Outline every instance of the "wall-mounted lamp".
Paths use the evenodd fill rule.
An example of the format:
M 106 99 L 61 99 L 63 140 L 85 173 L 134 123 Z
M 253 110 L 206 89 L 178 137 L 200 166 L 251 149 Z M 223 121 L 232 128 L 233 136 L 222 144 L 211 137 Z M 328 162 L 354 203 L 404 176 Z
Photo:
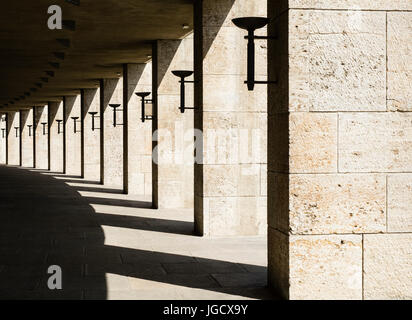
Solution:
M 73 118 L 74 124 L 74 132 L 75 134 L 81 131 L 77 131 L 77 124 L 79 117 L 71 117 L 72 120 Z
M 31 128 L 32 130 L 32 125 L 27 125 L 27 126 L 29 129 L 29 137 L 31 137 L 32 136 L 31 131 L 32 133 Z
M 44 135 L 48 134 L 46 132 L 46 128 L 47 122 L 43 122 L 41 123 L 43 127 L 43 135 Z
M 1 129 L 2 131 L 2 138 L 5 138 L 5 130 L 7 129 Z
M 185 83 L 195 83 L 195 81 L 191 81 L 185 80 L 185 78 L 190 76 L 194 73 L 193 71 L 183 70 L 176 70 L 171 73 L 180 78 L 181 89 L 180 96 L 180 108 L 181 113 L 184 113 L 186 109 L 198 109 L 194 107 L 186 107 L 185 104 Z
M 146 121 L 144 120 L 153 120 L 154 116 L 155 115 L 150 116 L 146 116 L 145 111 L 145 105 L 148 104 L 153 104 L 153 100 L 151 99 L 144 99 L 152 93 L 148 92 L 136 92 L 135 94 L 141 98 L 142 107 L 141 112 L 141 121 L 144 122 Z
M 97 118 L 100 116 L 97 116 L 98 112 L 89 112 L 89 113 L 92 117 L 92 131 L 95 131 L 95 129 L 99 129 L 100 128 L 96 128 L 95 125 L 95 118 Z
M 64 121 L 62 120 L 56 120 L 56 121 L 58 124 L 58 134 L 62 133 L 61 129 L 60 131 L 61 127 L 61 123 Z
M 260 36 L 255 36 L 254 34 L 255 30 L 265 27 L 270 21 L 268 18 L 258 17 L 244 17 L 242 18 L 238 18 L 231 20 L 235 25 L 240 28 L 248 31 L 248 35 L 244 38 L 248 40 L 248 46 L 247 69 L 247 79 L 246 83 L 249 91 L 253 91 L 255 84 L 263 84 L 278 83 L 275 81 L 255 81 L 255 45 L 254 40 L 257 39 L 263 40 L 272 39 L 276 39 L 276 37 Z
M 16 131 L 16 139 L 18 136 L 19 127 L 14 127 Z
M 110 107 L 113 108 L 113 126 L 115 127 L 119 125 L 123 125 L 122 124 L 118 124 L 117 121 L 117 116 L 116 116 L 118 111 L 124 111 L 121 109 L 117 109 L 122 105 L 118 104 L 109 104 Z

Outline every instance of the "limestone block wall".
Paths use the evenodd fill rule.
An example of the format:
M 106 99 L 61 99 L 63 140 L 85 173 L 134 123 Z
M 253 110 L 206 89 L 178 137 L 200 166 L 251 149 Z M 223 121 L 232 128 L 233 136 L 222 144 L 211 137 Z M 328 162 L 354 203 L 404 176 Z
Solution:
M 235 236 L 266 234 L 266 180 L 267 162 L 266 158 L 267 122 L 267 85 L 257 84 L 254 91 L 249 91 L 244 83 L 247 77 L 247 41 L 243 38 L 247 33 L 234 25 L 231 20 L 238 17 L 267 15 L 267 0 L 249 1 L 245 0 L 227 1 L 204 0 L 195 2 L 195 105 L 201 109 L 195 112 L 195 128 L 203 131 L 203 150 L 199 149 L 202 160 L 195 165 L 195 225 L 197 233 L 209 236 Z M 256 40 L 256 80 L 267 80 L 267 42 Z M 266 35 L 266 29 L 261 29 L 255 34 Z
M 6 154 L 7 150 L 6 141 L 7 137 L 6 133 L 7 131 L 7 127 L 6 118 L 7 118 L 6 114 L 0 114 L 0 164 L 6 164 Z
M 103 179 L 105 185 L 112 188 L 123 189 L 124 186 L 123 181 L 123 111 L 119 111 L 124 109 L 123 100 L 123 76 L 119 79 L 105 79 L 103 82 L 103 108 L 104 112 L 103 117 L 103 122 L 104 128 L 103 132 L 104 136 L 103 140 L 104 146 L 104 164 Z M 120 104 L 119 110 L 117 113 L 117 126 L 113 127 L 113 110 L 108 104 Z
M 128 64 L 128 93 L 127 95 L 128 105 L 128 190 L 129 194 L 144 195 L 152 195 L 152 121 L 141 122 L 141 99 L 135 95 L 135 92 L 152 92 L 152 62 L 144 64 Z M 151 113 L 152 106 L 148 104 L 145 108 Z M 146 98 L 152 100 L 152 94 Z
M 47 123 L 48 119 L 48 106 L 34 107 L 35 117 L 35 133 L 36 145 L 35 150 L 36 168 L 41 169 L 48 169 L 49 164 L 48 163 L 48 127 Z M 46 123 L 45 131 L 43 131 L 43 127 L 42 123 Z
M 80 176 L 82 172 L 81 155 L 81 113 L 81 98 L 80 94 L 75 96 L 68 96 L 64 97 L 65 111 L 65 132 L 66 140 L 65 138 L 66 150 L 66 174 L 76 176 Z M 75 127 L 74 121 L 71 117 L 78 117 L 76 125 L 76 132 L 74 131 Z
M 20 116 L 19 112 L 8 112 L 7 129 L 7 137 L 8 159 L 8 165 L 20 165 L 20 129 L 18 129 L 18 137 L 16 137 L 16 132 L 15 127 L 20 128 Z
M 96 89 L 86 89 L 82 90 L 84 107 L 83 107 L 84 135 L 84 165 L 83 163 L 84 179 L 91 181 L 101 181 L 100 172 L 100 160 L 101 156 L 100 143 L 100 88 Z M 92 117 L 88 112 L 97 112 L 95 119 L 95 131 L 92 130 Z
M 22 167 L 34 167 L 34 145 L 33 122 L 33 109 L 29 110 L 24 110 L 20 111 L 20 115 L 21 119 L 20 121 L 21 127 L 21 141 L 22 147 L 21 145 Z M 31 124 L 31 128 L 27 127 Z
M 410 244 L 412 240 L 412 212 L 409 205 L 412 191 L 412 108 L 410 100 L 412 54 L 410 47 L 412 40 L 412 1 L 352 1 L 292 0 L 288 1 L 269 1 L 268 16 L 275 19 L 269 28 L 269 35 L 279 34 L 279 40 L 269 42 L 269 77 L 278 77 L 279 85 L 269 87 L 269 117 L 268 150 L 269 182 L 268 186 L 269 250 L 269 280 L 272 286 L 289 299 L 410 299 L 412 295 L 412 252 Z
M 160 40 L 155 44 L 153 59 L 153 70 L 154 76 L 153 87 L 156 97 L 156 112 L 157 116 L 154 120 L 153 130 L 155 143 L 153 151 L 154 155 L 154 171 L 153 190 L 154 206 L 158 208 L 193 208 L 194 196 L 193 178 L 194 174 L 193 155 L 193 110 L 186 110 L 184 114 L 179 111 L 180 101 L 180 86 L 179 79 L 172 74 L 171 70 L 193 70 L 193 34 L 181 40 Z M 186 84 L 186 107 L 193 107 L 193 84 Z
M 65 123 L 61 122 L 60 129 L 60 134 L 58 128 L 58 124 L 57 120 L 64 120 L 64 111 L 63 100 L 58 102 L 49 102 L 48 107 L 48 121 L 49 129 L 48 127 L 49 149 L 49 168 L 51 172 L 59 172 L 64 173 L 64 124 Z

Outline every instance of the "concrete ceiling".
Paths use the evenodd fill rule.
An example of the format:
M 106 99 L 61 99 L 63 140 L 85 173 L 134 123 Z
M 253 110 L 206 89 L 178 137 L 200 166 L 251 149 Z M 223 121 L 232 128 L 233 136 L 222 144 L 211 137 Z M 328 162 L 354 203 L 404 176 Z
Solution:
M 0 36 L 0 111 L 16 110 L 44 104 L 50 101 L 61 100 L 62 96 L 78 93 L 80 88 L 97 88 L 99 79 L 119 77 L 123 63 L 143 63 L 149 61 L 151 54 L 151 43 L 158 39 L 180 39 L 193 29 L 193 0 L 80 0 L 80 5 L 69 3 L 74 1 L 52 0 L 20 0 L 18 1 L 3 1 L 1 5 Z M 50 15 L 46 12 L 51 5 L 58 5 L 62 8 L 63 20 L 75 21 L 75 29 L 50 30 L 46 24 Z M 183 29 L 183 24 L 188 24 L 190 29 Z

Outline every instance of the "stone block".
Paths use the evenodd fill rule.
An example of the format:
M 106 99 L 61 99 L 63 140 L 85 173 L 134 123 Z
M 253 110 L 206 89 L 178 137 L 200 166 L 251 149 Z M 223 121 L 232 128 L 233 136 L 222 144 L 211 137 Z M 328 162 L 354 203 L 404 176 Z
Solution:
M 325 235 L 323 236 L 291 236 L 289 240 L 289 255 L 290 299 L 295 300 L 335 300 L 362 299 L 362 235 Z
M 289 17 L 289 98 L 289 111 L 386 111 L 386 32 L 385 25 L 386 17 L 385 12 L 361 12 L 361 23 L 355 23 L 353 13 L 349 12 L 298 10 L 292 10 Z
M 412 12 L 390 12 L 388 15 L 388 36 L 388 94 L 388 109 L 391 111 L 412 111 L 412 92 L 411 88 L 412 80 L 412 52 L 411 48 L 412 38 Z
M 395 300 L 404 299 L 408 300 L 412 299 L 412 248 L 411 244 L 412 240 L 412 234 L 368 234 L 364 236 L 364 299 L 385 300 L 391 299 Z
M 346 233 L 376 233 L 386 231 L 386 180 L 384 175 L 369 175 L 365 174 L 357 175 L 327 174 L 323 175 L 290 175 L 289 195 L 290 233 L 295 234 L 323 234 Z
M 408 113 L 348 113 L 339 115 L 339 172 L 412 172 L 412 115 Z
M 305 113 L 292 113 L 289 117 L 289 138 L 290 142 L 289 151 L 289 170 L 293 173 L 325 173 L 337 171 L 337 114 Z
M 266 163 L 266 149 L 267 133 L 266 134 L 267 121 L 264 113 L 254 113 L 208 112 L 203 114 L 203 120 L 205 128 L 203 134 L 204 142 L 203 146 L 204 152 L 203 163 L 208 164 L 241 164 Z
M 242 81 L 246 80 L 245 76 L 247 73 L 247 40 L 243 38 L 248 34 L 245 30 L 241 30 L 233 24 L 229 27 L 209 27 L 203 29 L 203 50 L 207 52 L 203 66 L 203 75 L 242 75 Z M 267 45 L 265 40 L 256 40 L 255 45 L 255 73 L 256 79 L 260 78 L 264 79 L 267 73 Z M 267 35 L 266 27 L 256 31 L 256 35 L 263 36 Z
M 207 196 L 217 197 L 236 196 L 258 196 L 260 191 L 260 165 L 209 165 L 203 167 L 204 171 L 204 179 L 208 181 L 204 186 L 204 195 Z
M 396 174 L 388 176 L 388 232 L 412 232 L 412 174 Z
M 289 0 L 289 8 L 295 8 L 318 9 L 350 9 L 357 10 L 361 9 L 372 10 L 412 10 L 412 3 L 408 0 Z
M 214 237 L 223 236 L 242 236 L 265 234 L 266 230 L 266 198 L 250 197 L 204 197 L 204 216 L 208 216 L 209 223 L 205 226 L 209 227 L 207 235 Z

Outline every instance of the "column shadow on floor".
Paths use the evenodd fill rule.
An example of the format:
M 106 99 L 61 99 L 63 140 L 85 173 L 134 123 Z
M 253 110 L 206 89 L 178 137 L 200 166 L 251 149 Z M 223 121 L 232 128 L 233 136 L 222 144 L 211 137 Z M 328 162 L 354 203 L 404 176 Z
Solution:
M 98 193 L 102 193 L 119 194 L 124 194 L 124 191 L 119 189 L 103 188 L 84 186 L 75 186 L 77 187 L 72 187 L 74 188 L 78 191 L 93 192 Z
M 104 223 L 124 228 L 147 228 L 147 230 L 163 232 L 168 220 L 139 217 L 116 217 L 112 215 L 97 213 L 90 204 L 90 199 L 83 197 L 74 189 L 61 180 L 29 170 L 0 166 L 0 263 L 0 299 L 107 299 L 109 290 L 118 290 L 127 294 L 140 292 L 144 289 L 162 290 L 162 285 L 173 285 L 186 288 L 197 288 L 218 293 L 227 293 L 252 298 L 271 298 L 264 287 L 266 283 L 266 267 L 198 257 L 115 246 L 105 244 Z M 47 285 L 49 277 L 47 270 L 50 265 L 59 265 L 63 272 L 63 290 L 50 290 Z M 191 232 L 193 228 L 193 223 L 170 221 L 171 226 L 177 223 L 179 229 Z M 110 274 L 123 277 L 108 278 Z

